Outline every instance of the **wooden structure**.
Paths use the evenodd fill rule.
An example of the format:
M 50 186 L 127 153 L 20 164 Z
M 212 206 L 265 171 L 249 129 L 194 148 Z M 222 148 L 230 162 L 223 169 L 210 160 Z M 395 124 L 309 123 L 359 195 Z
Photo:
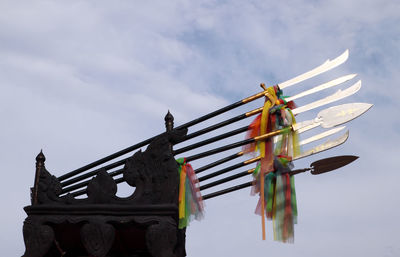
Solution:
M 178 229 L 178 192 L 179 180 L 177 171 L 178 165 L 173 156 L 171 145 L 186 135 L 187 129 L 173 130 L 173 117 L 168 112 L 166 119 L 167 132 L 152 140 L 145 151 L 138 151 L 125 161 L 122 170 L 123 178 L 129 185 L 136 188 L 131 197 L 123 198 L 116 196 L 117 184 L 107 171 L 107 167 L 102 167 L 95 172 L 95 176 L 88 181 L 84 181 L 77 176 L 74 181 L 82 181 L 88 185 L 84 191 L 88 194 L 86 199 L 76 199 L 71 193 L 63 194 L 69 183 L 61 182 L 64 177 L 58 178 L 50 174 L 45 167 L 45 155 L 41 152 L 36 158 L 36 170 L 34 186 L 31 190 L 32 205 L 24 208 L 28 216 L 24 223 L 23 232 L 26 249 L 24 257 L 61 256 L 94 256 L 98 257 L 109 256 L 142 256 L 175 257 L 186 256 L 185 249 L 185 229 Z

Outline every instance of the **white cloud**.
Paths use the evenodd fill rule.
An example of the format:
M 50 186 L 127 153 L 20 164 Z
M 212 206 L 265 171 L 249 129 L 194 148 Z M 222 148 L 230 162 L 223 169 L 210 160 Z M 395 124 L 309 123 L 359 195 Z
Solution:
M 44 147 L 49 171 L 58 174 L 73 169 L 163 131 L 163 117 L 169 108 L 174 115 L 177 125 L 259 91 L 259 82 L 271 84 L 283 81 L 310 69 L 350 47 L 350 58 L 347 63 L 327 74 L 302 84 L 306 87 L 344 74 L 357 72 L 363 81 L 363 89 L 347 101 L 373 102 L 375 106 L 365 115 L 349 124 L 351 130 L 349 142 L 339 148 L 319 156 L 359 153 L 361 158 L 350 166 L 334 173 L 316 177 L 304 174 L 297 180 L 299 206 L 301 218 L 296 230 L 296 242 L 293 247 L 259 239 L 259 217 L 252 214 L 255 202 L 246 192 L 238 192 L 230 196 L 210 201 L 207 205 L 207 215 L 204 221 L 192 224 L 188 231 L 188 256 L 223 255 L 243 256 L 250 253 L 254 256 L 275 255 L 326 256 L 351 255 L 375 256 L 383 252 L 394 255 L 400 251 L 395 246 L 396 231 L 389 228 L 400 226 L 394 219 L 400 210 L 393 203 L 396 199 L 387 196 L 400 194 L 393 181 L 398 179 L 395 157 L 400 153 L 396 145 L 399 139 L 397 115 L 399 90 L 399 30 L 398 26 L 400 5 L 397 1 L 370 1 L 293 1 L 285 2 L 251 1 L 203 1 L 194 3 L 190 1 L 146 2 L 134 3 L 123 1 L 16 2 L 2 0 L 0 18 L 0 114 L 3 121 L 0 139 L 2 146 L 4 180 L 0 191 L 3 201 L 10 209 L 4 213 L 4 227 L 1 237 L 6 256 L 14 256 L 24 251 L 21 230 L 24 216 L 22 206 L 29 204 L 29 189 L 33 181 L 34 156 Z M 301 86 L 286 91 L 287 95 L 300 91 Z M 297 166 L 308 166 L 308 161 L 300 161 Z M 312 96 L 303 102 L 317 100 Z

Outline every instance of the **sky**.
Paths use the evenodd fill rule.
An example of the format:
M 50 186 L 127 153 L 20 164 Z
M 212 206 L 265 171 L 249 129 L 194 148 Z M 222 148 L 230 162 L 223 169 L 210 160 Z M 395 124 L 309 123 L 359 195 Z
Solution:
M 346 154 L 356 155 L 361 158 L 345 167 L 323 175 L 300 174 L 295 177 L 299 214 L 294 244 L 285 244 L 273 241 L 271 223 L 267 222 L 267 240 L 261 240 L 261 218 L 253 213 L 258 199 L 245 189 L 206 201 L 205 218 L 201 221 L 193 221 L 187 229 L 187 252 L 190 257 L 209 256 L 400 256 L 398 238 L 400 209 L 397 162 L 400 138 L 400 124 L 398 117 L 400 90 L 398 86 L 400 79 L 400 2 L 394 0 L 256 1 L 14 1 L 0 0 L 0 116 L 3 121 L 0 136 L 2 167 L 0 194 L 3 206 L 1 217 L 0 250 L 3 256 L 18 256 L 24 253 L 22 226 L 26 215 L 22 208 L 30 204 L 30 188 L 33 184 L 36 156 L 43 148 L 48 171 L 58 176 L 164 131 L 164 117 L 169 109 L 175 118 L 176 126 L 260 91 L 259 84 L 274 85 L 309 70 L 349 49 L 350 59 L 338 68 L 284 90 L 285 95 L 293 95 L 311 87 L 343 75 L 357 73 L 363 85 L 359 92 L 337 103 L 365 102 L 375 105 L 367 113 L 346 125 L 351 135 L 346 143 L 329 151 L 295 162 L 296 169 L 308 167 L 311 162 L 322 158 Z M 258 101 L 194 127 L 191 131 L 261 106 L 262 102 Z M 309 103 L 354 83 L 355 79 L 349 83 L 299 100 L 298 105 Z M 297 116 L 300 121 L 313 118 L 323 107 Z M 205 165 L 210 159 L 191 163 L 195 168 Z M 120 193 L 128 195 L 131 189 L 121 186 Z M 227 143 L 242 139 L 241 135 L 222 142 Z M 235 185 L 250 180 L 243 178 L 228 185 Z M 240 126 L 233 125 L 219 131 L 227 131 Z M 323 130 L 305 133 L 304 138 Z

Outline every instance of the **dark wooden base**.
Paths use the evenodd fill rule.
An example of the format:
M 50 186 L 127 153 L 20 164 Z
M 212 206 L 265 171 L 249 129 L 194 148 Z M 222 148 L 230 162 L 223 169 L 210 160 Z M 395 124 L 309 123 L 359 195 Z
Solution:
M 26 249 L 24 257 L 39 257 L 62 256 L 68 257 L 85 256 L 108 257 L 115 256 L 133 256 L 180 257 L 185 256 L 185 231 L 177 230 L 177 205 L 166 205 L 154 205 L 135 207 L 111 205 L 55 206 L 45 205 L 24 207 L 28 215 L 24 223 L 23 230 Z

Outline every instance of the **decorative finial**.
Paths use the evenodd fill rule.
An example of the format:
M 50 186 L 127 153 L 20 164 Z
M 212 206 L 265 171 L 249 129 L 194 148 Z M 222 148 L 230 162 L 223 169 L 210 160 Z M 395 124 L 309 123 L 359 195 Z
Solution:
M 42 151 L 42 148 L 40 152 L 37 156 L 36 159 L 36 164 L 37 168 L 39 166 L 44 166 L 44 161 L 45 163 L 46 158 Z
M 169 110 L 168 111 L 168 112 L 165 117 L 164 119 L 165 121 L 166 130 L 169 131 L 171 131 L 173 129 L 174 125 L 174 118 L 172 114 L 171 114 Z

